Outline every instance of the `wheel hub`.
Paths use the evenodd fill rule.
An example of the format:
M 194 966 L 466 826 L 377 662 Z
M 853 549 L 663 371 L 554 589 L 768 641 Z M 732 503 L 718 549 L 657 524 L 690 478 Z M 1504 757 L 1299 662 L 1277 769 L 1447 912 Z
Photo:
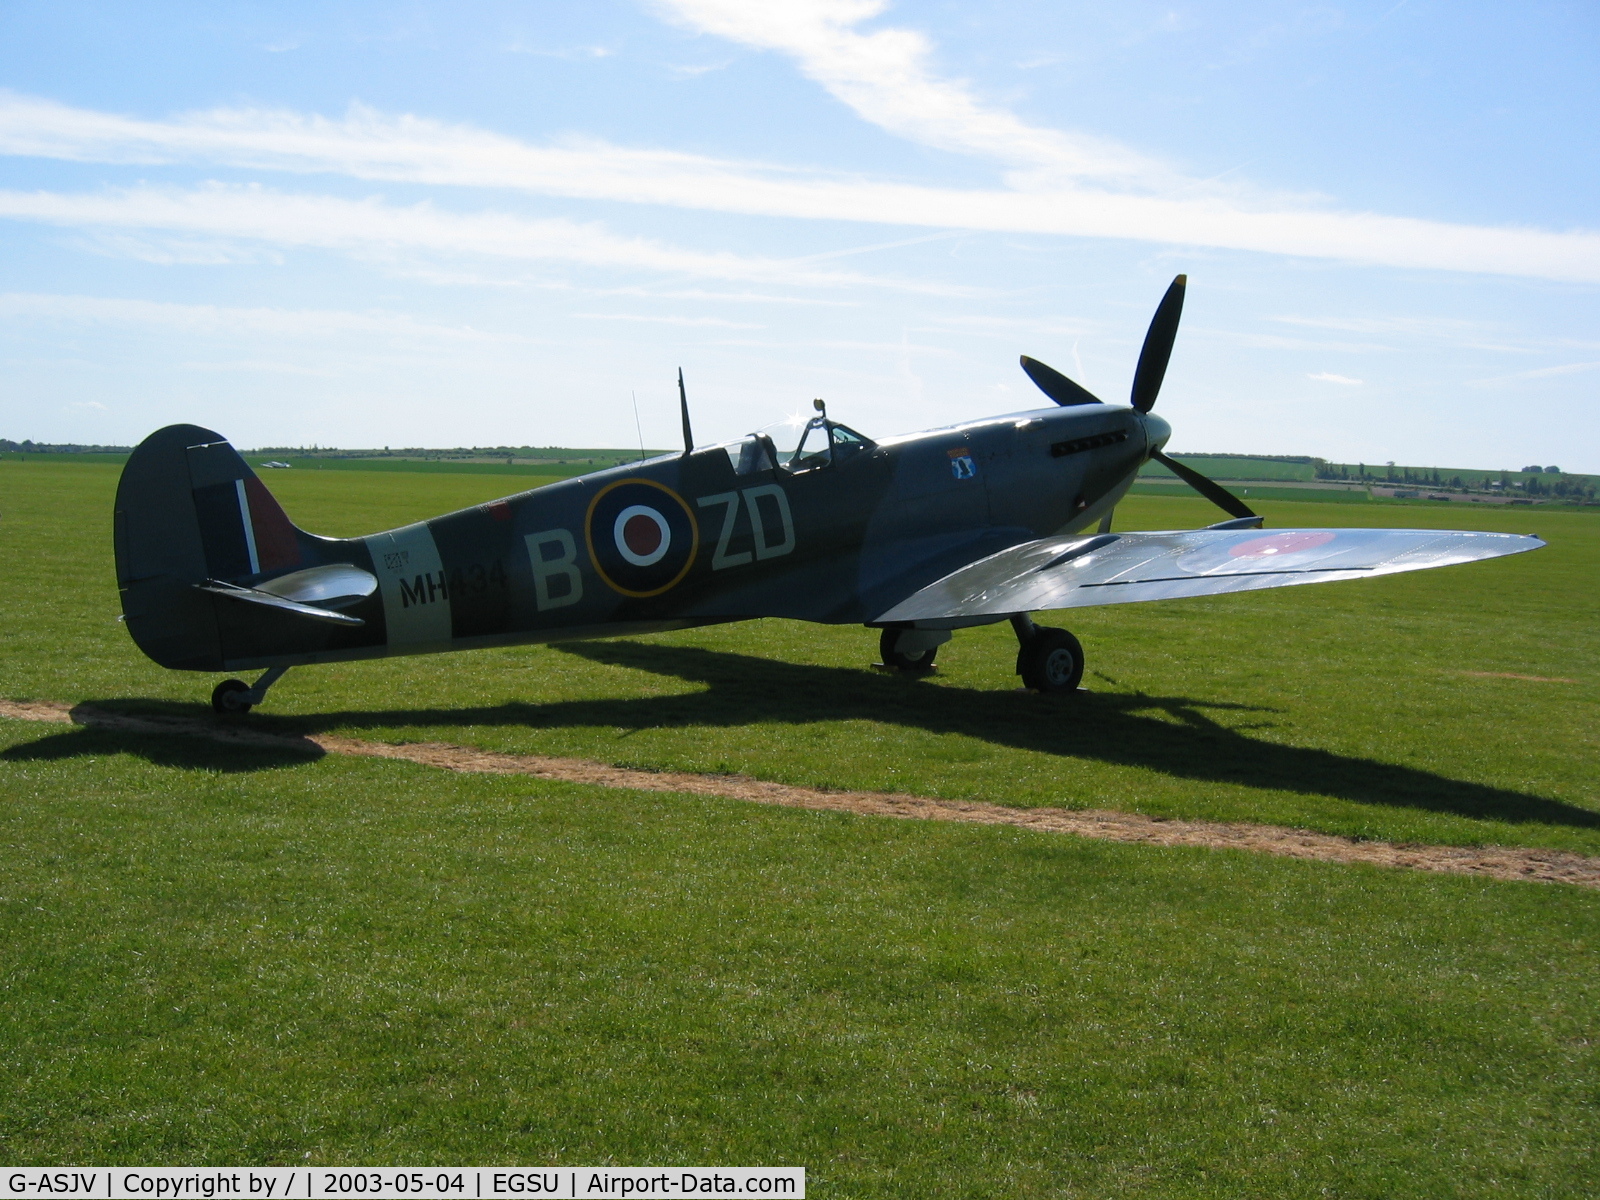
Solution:
M 1064 687 L 1072 677 L 1076 664 L 1075 658 L 1070 650 L 1064 647 L 1058 647 L 1049 653 L 1044 664 L 1044 674 L 1053 687 Z

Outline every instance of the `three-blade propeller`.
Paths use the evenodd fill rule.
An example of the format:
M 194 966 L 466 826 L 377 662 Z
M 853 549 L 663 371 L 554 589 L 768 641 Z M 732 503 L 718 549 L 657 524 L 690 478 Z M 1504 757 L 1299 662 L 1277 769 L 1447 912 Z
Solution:
M 1172 282 L 1157 308 L 1146 335 L 1135 372 L 1130 399 L 1131 407 L 1142 413 L 1148 413 L 1153 409 L 1163 381 L 1177 333 L 1183 307 L 1187 278 L 1180 273 Z M 1200 494 L 1235 518 L 1259 520 L 1259 516 L 1230 492 L 1197 471 L 1156 450 L 1150 455 Z M 1025 355 L 1021 359 L 1022 368 L 1037 386 L 1058 405 L 1069 406 L 1102 402 L 1090 392 L 1046 364 Z

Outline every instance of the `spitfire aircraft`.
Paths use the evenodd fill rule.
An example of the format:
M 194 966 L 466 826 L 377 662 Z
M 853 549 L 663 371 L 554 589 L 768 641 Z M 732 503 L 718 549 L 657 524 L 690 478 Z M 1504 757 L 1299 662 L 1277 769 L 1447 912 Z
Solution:
M 235 449 L 216 433 L 189 424 L 163 427 L 134 450 L 122 474 L 115 504 L 115 554 L 126 627 L 140 649 L 163 667 L 204 672 L 265 671 L 253 684 L 228 678 L 211 695 L 218 713 L 246 713 L 290 667 L 338 661 L 633 634 L 771 617 L 876 628 L 884 666 L 927 670 L 953 630 L 1009 620 L 1019 640 L 1016 670 L 1026 685 L 1043 692 L 1074 692 L 1085 670 L 1081 645 L 1068 631 L 1034 624 L 1032 612 L 1355 579 L 1490 558 L 1540 548 L 1537 537 L 1483 532 L 1388 529 L 1261 529 L 1263 519 L 1219 485 L 1164 453 L 1171 427 L 1152 412 L 1176 335 L 1187 281 L 1179 275 L 1166 293 L 1147 332 L 1127 406 L 1107 404 L 1044 364 L 1024 356 L 1021 366 L 1054 406 L 876 440 L 830 418 L 821 402 L 787 455 L 766 432 L 715 445 L 694 446 L 680 373 L 684 450 L 556 483 L 407 526 L 352 539 L 320 537 L 297 528 Z M 1112 511 L 1150 460 L 1160 462 L 1229 515 L 1202 530 L 1113 533 Z

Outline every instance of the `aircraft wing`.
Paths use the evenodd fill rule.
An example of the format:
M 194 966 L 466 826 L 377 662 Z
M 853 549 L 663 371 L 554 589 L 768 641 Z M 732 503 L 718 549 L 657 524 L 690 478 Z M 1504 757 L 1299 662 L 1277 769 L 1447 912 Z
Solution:
M 1057 536 L 1020 544 L 966 566 L 916 592 L 875 619 L 884 622 L 952 619 L 1209 595 L 1374 576 L 1469 562 L 1537 549 L 1546 544 L 1536 536 L 1485 532 L 1391 529 L 1291 529 L 1278 531 L 1204 529 L 1187 531 Z

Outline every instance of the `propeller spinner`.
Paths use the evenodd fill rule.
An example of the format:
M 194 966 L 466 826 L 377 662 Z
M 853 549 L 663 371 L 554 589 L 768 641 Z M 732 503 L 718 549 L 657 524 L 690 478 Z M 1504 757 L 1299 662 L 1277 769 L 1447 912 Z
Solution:
M 1172 282 L 1157 308 L 1146 335 L 1135 372 L 1130 399 L 1131 406 L 1139 412 L 1148 414 L 1152 411 L 1164 379 L 1181 317 L 1187 282 L 1187 275 L 1179 274 Z M 1197 492 L 1235 518 L 1260 520 L 1259 516 L 1238 498 L 1211 479 L 1168 456 L 1159 449 L 1152 449 L 1149 457 L 1165 466 Z M 1031 380 L 1058 405 L 1067 406 L 1102 402 L 1090 392 L 1046 364 L 1024 355 L 1020 363 Z

